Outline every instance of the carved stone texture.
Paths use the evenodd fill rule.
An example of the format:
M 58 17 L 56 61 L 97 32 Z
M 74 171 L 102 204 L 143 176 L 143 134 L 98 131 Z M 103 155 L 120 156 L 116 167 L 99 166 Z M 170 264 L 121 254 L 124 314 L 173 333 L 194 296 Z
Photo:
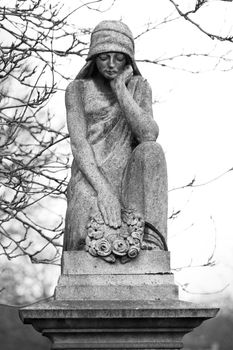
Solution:
M 62 267 L 62 273 L 55 291 L 55 297 L 48 301 L 38 303 L 20 310 L 20 315 L 23 322 L 31 324 L 51 340 L 53 350 L 64 349 L 181 349 L 183 336 L 203 321 L 216 315 L 218 309 L 184 302 L 178 300 L 178 290 L 170 270 L 170 256 L 166 246 L 167 202 L 167 184 L 166 165 L 163 151 L 157 142 L 158 128 L 152 116 L 152 103 L 150 85 L 142 78 L 134 60 L 134 48 L 132 35 L 127 26 L 120 22 L 106 21 L 99 24 L 93 32 L 87 63 L 76 79 L 67 89 L 66 100 L 68 124 L 74 158 L 71 178 L 68 189 L 68 203 Z M 121 257 L 129 257 L 129 249 L 131 238 L 139 241 L 141 250 L 137 257 L 127 264 L 122 264 Z M 115 264 L 107 264 L 97 256 L 113 257 Z M 128 212 L 138 214 L 133 218 L 123 219 Z M 141 230 L 142 226 L 138 223 L 146 221 L 143 236 Z M 92 256 L 84 250 L 85 242 L 87 250 L 98 257 Z M 134 229 L 138 225 L 139 230 Z
M 100 256 L 108 262 L 115 262 L 117 255 L 112 251 L 128 250 L 120 261 L 124 262 L 139 253 L 140 248 L 164 250 L 167 231 L 167 182 L 166 163 L 162 147 L 157 143 L 158 127 L 153 117 L 152 106 L 152 95 L 150 85 L 141 75 L 134 59 L 134 43 L 132 33 L 124 23 L 117 21 L 103 21 L 93 30 L 87 62 L 74 81 L 69 84 L 66 91 L 66 98 L 67 120 L 74 160 L 72 165 L 71 178 L 68 186 L 66 223 L 64 239 L 64 251 L 86 249 L 90 254 Z M 138 244 L 134 244 L 134 251 L 130 254 L 127 240 L 122 239 L 119 233 L 124 225 L 122 218 L 122 211 L 133 211 L 141 216 L 146 223 L 142 238 Z M 115 240 L 108 245 L 103 239 L 98 244 L 88 234 L 91 230 L 91 218 L 100 216 L 109 232 L 114 232 L 120 241 Z M 155 231 L 148 226 L 147 222 L 155 227 Z
M 106 261 L 114 263 L 118 257 L 122 263 L 128 262 L 132 259 L 135 259 L 139 253 L 142 246 L 144 227 L 144 221 L 141 215 L 132 211 L 122 211 L 122 216 L 121 214 L 122 222 L 121 227 L 116 229 L 106 225 L 100 213 L 94 216 L 91 216 L 87 226 L 86 249 L 92 256 L 101 257 Z
M 183 348 L 182 338 L 186 334 L 209 318 L 214 317 L 219 310 L 200 305 L 198 306 L 187 302 L 167 300 L 163 301 L 159 300 L 155 301 L 83 301 L 57 301 L 51 300 L 51 302 L 35 304 L 20 311 L 20 315 L 23 322 L 32 324 L 35 329 L 41 332 L 51 340 L 53 350 L 64 349 L 68 350 L 73 349 L 153 349 L 167 350 L 170 349 L 177 350 Z
M 45 302 L 40 302 L 20 310 L 20 316 L 23 322 L 32 324 L 35 329 L 40 332 L 51 340 L 53 350 L 90 349 L 178 349 L 183 348 L 182 337 L 207 319 L 215 316 L 218 309 L 186 302 L 178 301 L 178 289 L 174 282 L 173 275 L 170 271 L 170 255 L 168 251 L 142 251 L 132 264 L 122 264 L 117 260 L 115 264 L 106 264 L 103 260 L 93 257 L 84 251 L 74 251 L 64 252 L 63 259 L 63 269 L 55 293 L 55 298 Z
M 170 271 L 170 252 L 157 251 L 153 251 L 142 251 L 132 264 L 122 264 L 118 261 L 113 265 L 105 263 L 102 259 L 94 258 L 84 252 L 64 252 L 63 259 L 63 270 L 58 282 L 55 292 L 55 296 L 56 300 L 105 300 L 126 300 L 143 300 L 178 299 L 178 288 L 174 283 L 174 279 L 173 275 Z

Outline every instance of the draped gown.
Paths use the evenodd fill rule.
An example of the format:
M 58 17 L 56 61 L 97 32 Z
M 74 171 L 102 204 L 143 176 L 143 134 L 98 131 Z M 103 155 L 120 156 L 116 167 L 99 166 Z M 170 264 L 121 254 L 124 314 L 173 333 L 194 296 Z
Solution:
M 159 144 L 152 140 L 143 142 L 139 144 L 134 136 L 128 123 L 121 110 L 117 100 L 113 92 L 101 91 L 96 85 L 94 79 L 78 79 L 79 88 L 82 98 L 83 108 L 87 126 L 87 139 L 93 150 L 97 166 L 117 193 L 124 207 L 137 210 L 166 237 L 167 211 L 167 183 L 166 164 L 162 149 Z M 86 226 L 90 215 L 98 211 L 96 192 L 80 170 L 77 163 L 73 160 L 70 180 L 67 191 L 67 204 L 66 223 L 64 239 L 64 250 L 82 250 L 85 244 Z M 133 76 L 127 87 L 134 99 L 142 109 L 152 116 L 152 105 L 151 90 L 147 81 L 140 76 Z M 158 237 L 154 237 L 153 242 L 159 246 Z

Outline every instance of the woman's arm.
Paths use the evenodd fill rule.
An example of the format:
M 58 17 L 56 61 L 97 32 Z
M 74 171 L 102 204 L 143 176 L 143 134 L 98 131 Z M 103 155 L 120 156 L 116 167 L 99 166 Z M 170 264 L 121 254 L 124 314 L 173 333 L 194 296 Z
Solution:
M 99 208 L 103 216 L 105 223 L 111 225 L 109 226 L 117 227 L 121 225 L 121 218 L 120 213 L 121 207 L 118 199 L 116 195 L 112 190 L 110 185 L 98 167 L 95 158 L 93 150 L 86 137 L 87 129 L 83 106 L 83 82 L 79 80 L 75 80 L 69 84 L 66 90 L 65 99 L 67 114 L 67 122 L 71 143 L 71 147 L 74 158 L 77 163 L 80 170 L 97 193 L 97 199 Z
M 157 124 L 153 118 L 152 105 L 152 95 L 150 86 L 146 80 L 142 80 L 139 82 L 140 84 L 137 88 L 142 90 L 138 92 L 141 94 L 141 101 L 135 101 L 126 86 L 126 82 L 129 80 L 132 75 L 132 66 L 126 66 L 125 70 L 110 83 L 113 90 L 116 96 L 120 106 L 134 134 L 140 143 L 144 141 L 150 141 L 148 140 L 156 141 L 159 131 Z

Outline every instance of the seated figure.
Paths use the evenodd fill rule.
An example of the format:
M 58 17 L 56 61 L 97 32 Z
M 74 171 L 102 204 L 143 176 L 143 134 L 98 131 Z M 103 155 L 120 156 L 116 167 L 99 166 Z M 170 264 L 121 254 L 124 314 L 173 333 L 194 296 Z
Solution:
M 158 249 L 162 250 L 166 248 L 167 212 L 167 183 L 166 164 L 162 148 L 156 141 L 159 133 L 158 126 L 153 118 L 151 89 L 148 83 L 141 75 L 134 58 L 134 41 L 130 29 L 123 23 L 119 21 L 103 21 L 97 25 L 92 33 L 90 47 L 86 63 L 75 79 L 67 87 L 65 99 L 66 103 L 68 128 L 70 136 L 72 152 L 74 158 L 67 193 L 67 204 L 66 223 L 64 239 L 64 250 L 80 250 L 84 249 L 87 232 L 87 225 L 91 215 L 100 214 L 105 225 L 114 230 L 120 229 L 122 223 L 122 208 L 134 210 L 142 216 L 145 221 L 142 248 L 147 249 Z

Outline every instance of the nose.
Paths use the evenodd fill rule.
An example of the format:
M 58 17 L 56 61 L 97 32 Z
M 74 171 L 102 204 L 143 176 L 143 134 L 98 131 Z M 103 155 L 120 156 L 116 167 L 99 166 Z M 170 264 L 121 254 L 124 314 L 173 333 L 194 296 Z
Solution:
M 110 55 L 109 57 L 109 61 L 108 64 L 109 62 L 109 67 L 112 68 L 115 66 L 115 62 L 114 55 Z

